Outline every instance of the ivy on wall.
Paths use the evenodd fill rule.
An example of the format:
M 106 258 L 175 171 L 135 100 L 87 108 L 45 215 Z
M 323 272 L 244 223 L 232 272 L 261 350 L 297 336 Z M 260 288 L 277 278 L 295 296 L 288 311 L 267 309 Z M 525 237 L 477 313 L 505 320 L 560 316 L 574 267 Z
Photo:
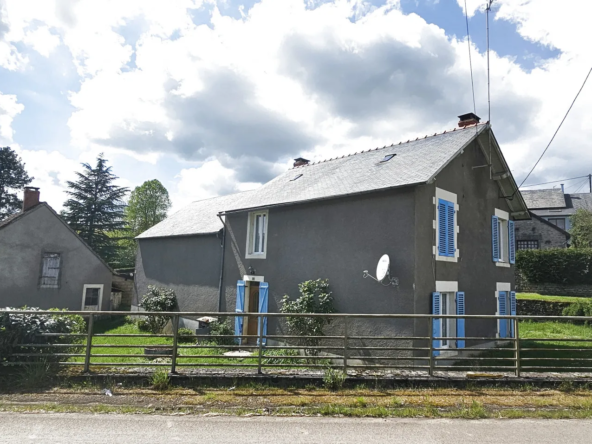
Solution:
M 592 248 L 585 249 L 558 249 L 536 250 L 522 250 L 517 252 L 517 256 L 516 265 L 518 270 L 529 283 L 536 284 L 548 283 L 566 285 L 592 285 Z

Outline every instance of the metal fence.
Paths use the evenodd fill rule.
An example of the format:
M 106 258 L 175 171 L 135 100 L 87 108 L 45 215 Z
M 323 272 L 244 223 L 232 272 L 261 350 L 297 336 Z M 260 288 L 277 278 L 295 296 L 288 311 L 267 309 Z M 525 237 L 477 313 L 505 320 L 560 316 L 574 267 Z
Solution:
M 67 366 L 81 366 L 84 372 L 103 367 L 169 367 L 171 373 L 177 373 L 180 369 L 221 368 L 248 369 L 259 373 L 273 369 L 321 369 L 329 366 L 340 368 L 345 372 L 368 370 L 418 370 L 430 375 L 440 371 L 499 371 L 520 376 L 522 372 L 592 372 L 592 340 L 585 337 L 520 337 L 522 322 L 556 321 L 588 325 L 592 317 L 524 316 L 373 314 L 317 314 L 162 312 L 109 312 L 91 311 L 67 312 L 18 310 L 1 312 L 5 314 L 50 314 L 55 316 L 82 315 L 87 319 L 87 333 L 40 333 L 22 343 L 13 344 L 13 351 L 3 364 L 21 365 L 45 359 Z M 193 319 L 205 316 L 232 319 L 238 316 L 257 321 L 257 335 L 179 335 L 180 319 Z M 171 317 L 171 334 L 116 334 L 97 331 L 98 322 L 131 316 L 145 317 L 150 315 Z M 440 331 L 434 332 L 434 319 L 464 319 L 468 331 L 477 330 L 471 327 L 487 324 L 493 333 L 500 320 L 506 319 L 512 326 L 513 337 L 500 338 L 496 332 L 489 336 L 439 337 Z M 303 336 L 284 334 L 286 317 L 322 317 L 332 320 L 326 336 Z M 379 335 L 362 333 L 376 330 L 380 322 L 390 334 Z M 270 320 L 270 335 L 263 332 L 263 318 Z M 466 348 L 454 348 L 455 340 L 465 341 Z M 450 341 L 450 348 L 442 347 L 440 341 Z M 426 332 L 416 337 L 417 331 Z

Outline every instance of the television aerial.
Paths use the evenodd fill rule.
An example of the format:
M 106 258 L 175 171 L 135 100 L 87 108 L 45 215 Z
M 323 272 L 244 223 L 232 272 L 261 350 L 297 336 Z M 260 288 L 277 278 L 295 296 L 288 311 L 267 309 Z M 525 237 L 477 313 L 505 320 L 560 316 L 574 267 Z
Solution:
M 376 277 L 369 274 L 367 270 L 363 270 L 363 278 L 369 277 L 385 286 L 398 286 L 398 278 L 390 276 L 390 259 L 388 255 L 384 253 L 378 262 L 376 270 Z

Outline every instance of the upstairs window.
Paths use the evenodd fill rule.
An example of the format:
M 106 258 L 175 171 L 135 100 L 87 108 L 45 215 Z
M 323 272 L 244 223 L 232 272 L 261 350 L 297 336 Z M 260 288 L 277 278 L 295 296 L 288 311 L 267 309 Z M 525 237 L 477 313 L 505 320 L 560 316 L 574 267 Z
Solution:
M 443 199 L 438 199 L 438 256 L 455 257 L 455 207 L 454 203 Z
M 60 269 L 61 263 L 61 258 L 59 253 L 44 253 L 42 257 L 42 264 L 40 280 L 40 288 L 59 288 Z
M 247 244 L 247 251 L 246 258 L 259 258 L 263 259 L 266 257 L 267 237 L 268 213 L 267 211 L 262 211 L 260 212 L 255 212 L 249 213 L 248 223 Z
M 565 218 L 549 218 L 548 221 L 554 225 L 564 230 L 565 230 L 566 226 L 565 222 Z
M 515 263 L 515 255 L 516 247 L 514 221 L 509 220 L 509 213 L 496 209 L 495 214 L 492 218 L 492 259 L 499 266 L 508 266 Z

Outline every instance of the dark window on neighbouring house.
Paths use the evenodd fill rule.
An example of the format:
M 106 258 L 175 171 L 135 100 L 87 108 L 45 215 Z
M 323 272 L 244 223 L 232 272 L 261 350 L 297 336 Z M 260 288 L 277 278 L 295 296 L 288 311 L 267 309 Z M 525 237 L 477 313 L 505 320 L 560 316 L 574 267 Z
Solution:
M 548 221 L 553 224 L 560 228 L 565 230 L 565 218 L 549 218 Z
M 86 288 L 85 295 L 85 307 L 98 307 L 99 301 L 100 292 L 100 288 Z
M 61 263 L 61 258 L 59 253 L 44 253 L 42 259 L 42 269 L 40 279 L 40 288 L 59 288 L 60 267 Z
M 518 240 L 517 243 L 517 250 L 530 250 L 539 249 L 539 241 L 537 240 Z

